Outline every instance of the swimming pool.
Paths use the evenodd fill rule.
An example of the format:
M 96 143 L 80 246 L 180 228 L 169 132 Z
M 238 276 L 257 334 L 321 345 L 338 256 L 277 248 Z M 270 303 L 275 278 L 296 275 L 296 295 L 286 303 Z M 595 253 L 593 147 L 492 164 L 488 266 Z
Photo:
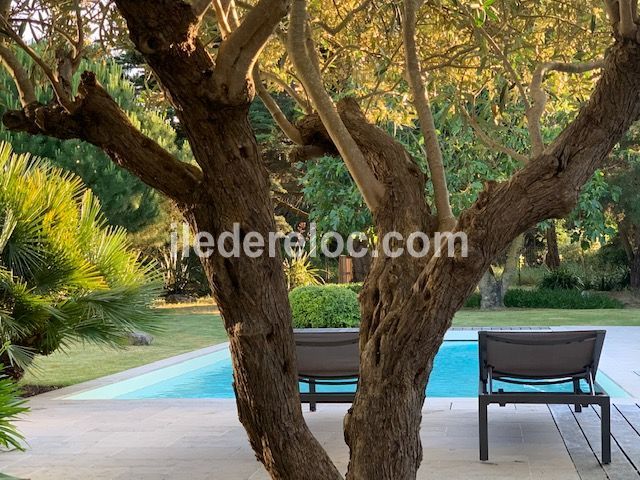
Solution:
M 226 348 L 215 352 L 116 383 L 77 394 L 68 398 L 75 400 L 106 399 L 147 399 L 170 398 L 234 398 L 231 361 L 229 352 Z M 431 397 L 476 397 L 478 392 L 478 346 L 476 341 L 445 341 L 436 357 L 426 394 Z M 628 397 L 627 393 L 618 385 L 603 373 L 599 371 L 597 379 L 603 388 L 613 397 Z M 548 391 L 571 391 L 571 385 L 555 385 L 530 388 Z M 319 386 L 317 391 L 343 390 L 348 387 Z M 308 391 L 306 385 L 301 384 L 301 391 Z M 500 388 L 499 382 L 495 382 L 496 388 Z

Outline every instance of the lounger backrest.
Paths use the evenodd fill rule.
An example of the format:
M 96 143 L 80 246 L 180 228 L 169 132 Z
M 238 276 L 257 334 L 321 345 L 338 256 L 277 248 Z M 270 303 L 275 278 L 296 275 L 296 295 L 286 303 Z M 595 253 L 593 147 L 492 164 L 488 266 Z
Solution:
M 488 367 L 492 368 L 495 376 L 518 378 L 544 379 L 585 376 L 590 370 L 595 376 L 606 331 L 534 332 L 493 332 L 479 331 L 480 374 L 483 381 L 487 381 Z
M 295 330 L 294 335 L 296 346 L 298 370 L 299 376 L 318 378 L 348 378 L 357 377 L 359 370 L 359 334 L 358 330 L 348 331 L 319 331 L 315 329 L 308 330 Z

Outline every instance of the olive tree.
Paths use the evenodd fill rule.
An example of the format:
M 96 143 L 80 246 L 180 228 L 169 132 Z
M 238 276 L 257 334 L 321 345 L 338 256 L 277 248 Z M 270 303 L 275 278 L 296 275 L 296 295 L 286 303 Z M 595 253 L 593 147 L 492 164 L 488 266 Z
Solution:
M 518 67 L 529 71 L 528 82 L 517 82 L 532 142 L 526 152 L 509 151 L 523 164 L 507 182 L 488 182 L 473 205 L 454 217 L 424 73 L 432 73 L 431 82 L 439 78 L 435 70 L 420 64 L 433 27 L 433 48 L 442 50 L 424 65 L 463 68 L 466 57 L 473 72 L 482 69 L 485 57 L 500 59 L 485 72 L 490 76 L 500 68 L 509 75 L 520 76 L 513 64 L 522 49 L 506 52 L 499 46 L 504 32 L 520 31 L 503 27 L 490 1 L 473 11 L 458 2 L 380 2 L 365 0 L 327 20 L 322 11 L 333 11 L 323 1 L 307 4 L 306 0 L 260 0 L 256 2 L 225 0 L 117 0 L 110 2 L 70 2 L 65 13 L 53 2 L 35 2 L 49 13 L 38 18 L 64 17 L 53 26 L 65 29 L 67 47 L 60 46 L 55 65 L 38 56 L 36 61 L 55 94 L 49 104 L 38 103 L 33 93 L 32 75 L 15 62 L 14 48 L 30 49 L 20 34 L 20 23 L 4 2 L 1 57 L 21 92 L 22 109 L 6 113 L 3 120 L 8 129 L 63 138 L 79 138 L 103 149 L 113 161 L 174 200 L 192 227 L 218 236 L 239 222 L 241 238 L 254 231 L 266 237 L 275 227 L 267 173 L 247 115 L 255 94 L 260 95 L 287 136 L 306 156 L 340 154 L 371 212 L 379 238 L 392 231 L 406 238 L 413 232 L 447 231 L 467 235 L 468 256 L 460 248 L 452 255 L 386 257 L 380 248 L 361 293 L 360 378 L 354 403 L 344 419 L 345 439 L 351 453 L 346 479 L 414 479 L 423 455 L 419 434 L 425 391 L 434 358 L 453 317 L 493 261 L 525 230 L 545 219 L 562 217 L 571 211 L 582 187 L 640 113 L 640 51 L 635 0 L 606 0 L 610 41 L 602 62 L 603 48 L 589 52 L 584 60 L 555 51 L 554 58 L 523 57 Z M 267 255 L 224 258 L 216 253 L 202 260 L 230 339 L 238 413 L 257 457 L 274 479 L 338 479 L 343 477 L 307 426 L 300 408 L 290 310 L 280 260 Z M 183 163 L 136 128 L 90 72 L 83 72 L 77 94 L 69 87 L 87 38 L 87 17 L 105 31 L 100 15 L 112 26 L 124 19 L 124 29 L 161 85 L 185 133 L 198 166 Z M 370 121 L 374 103 L 389 111 L 402 107 L 407 98 L 368 102 L 358 85 L 373 80 L 384 91 L 393 93 L 395 85 L 406 84 L 424 136 L 428 177 L 400 144 Z M 601 71 L 593 90 L 571 122 L 549 143 L 539 134 L 546 98 L 543 82 L 549 71 L 584 72 Z M 572 28 L 582 3 L 535 2 L 534 11 L 518 17 L 522 3 L 504 2 L 503 23 L 519 18 L 525 25 L 544 17 L 544 8 L 557 8 L 549 18 L 557 18 L 559 32 Z M 261 77 L 282 88 L 298 101 L 304 117 L 292 123 L 269 98 Z M 433 210 L 424 195 L 426 181 L 433 183 Z M 532 42 L 554 31 L 546 26 L 536 29 Z M 603 15 L 594 7 L 595 25 L 603 25 Z M 369 47 L 386 48 L 390 62 Z M 274 75 L 271 65 L 284 68 L 288 76 Z M 597 42 L 583 41 L 579 48 L 599 48 Z

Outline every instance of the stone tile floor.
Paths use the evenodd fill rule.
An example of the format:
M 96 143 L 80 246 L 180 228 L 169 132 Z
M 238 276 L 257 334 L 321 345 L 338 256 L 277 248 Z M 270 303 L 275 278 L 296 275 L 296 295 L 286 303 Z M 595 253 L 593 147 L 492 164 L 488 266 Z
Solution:
M 124 400 L 70 401 L 60 397 L 132 376 L 207 352 L 207 349 L 66 389 L 33 398 L 30 403 L 32 411 L 19 425 L 29 442 L 28 452 L 0 452 L 0 472 L 34 480 L 73 480 L 77 479 L 150 480 L 263 480 L 268 478 L 263 469 L 256 461 L 236 416 L 235 403 L 229 400 Z M 547 406 L 492 406 L 489 413 L 490 462 L 478 461 L 477 408 L 475 399 L 428 399 L 424 412 L 422 431 L 424 459 L 418 479 L 526 479 L 571 480 L 580 478 Z M 640 398 L 640 377 L 634 373 L 640 367 L 640 327 L 609 327 L 601 362 L 602 369 L 636 398 Z M 348 451 L 342 436 L 342 421 L 348 405 L 320 405 L 316 413 L 304 413 L 310 427 L 342 471 L 347 471 Z
M 113 479 L 141 480 L 178 479 L 198 480 L 211 479 L 269 479 L 262 467 L 256 462 L 238 420 L 233 401 L 196 400 L 110 401 L 63 401 L 35 399 L 32 403 L 32 414 L 20 426 L 29 440 L 28 453 L 12 452 L 0 454 L 0 471 L 23 478 L 38 480 Z M 476 402 L 462 400 L 447 401 L 439 399 L 431 401 L 425 410 L 422 432 L 425 461 L 419 473 L 419 479 L 541 479 L 579 479 L 547 406 L 497 407 L 490 412 L 490 462 L 478 461 Z M 341 431 L 346 405 L 320 405 L 317 412 L 305 414 L 310 427 L 343 472 L 347 470 L 348 453 Z

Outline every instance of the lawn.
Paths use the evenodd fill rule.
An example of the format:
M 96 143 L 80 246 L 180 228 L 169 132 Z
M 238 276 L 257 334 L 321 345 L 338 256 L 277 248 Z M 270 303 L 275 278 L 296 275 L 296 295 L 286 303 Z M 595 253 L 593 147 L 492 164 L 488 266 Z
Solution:
M 207 305 L 190 306 L 175 308 L 159 308 L 158 324 L 162 326 L 163 331 L 155 335 L 155 342 L 150 346 L 115 349 L 104 348 L 91 345 L 75 345 L 65 353 L 57 353 L 48 357 L 40 358 L 36 361 L 37 370 L 30 370 L 23 380 L 23 384 L 45 386 L 67 386 L 149 363 L 158 360 L 226 341 L 226 336 L 221 320 L 213 306 Z M 640 326 L 640 309 L 608 310 L 529 310 L 510 309 L 499 311 L 487 311 L 467 310 L 459 312 L 455 317 L 454 326 L 461 327 L 484 326 L 552 326 L 571 325 L 616 326 L 629 325 Z
M 582 310 L 536 309 L 529 310 L 519 309 L 510 309 L 495 311 L 463 310 L 457 314 L 454 320 L 455 327 L 500 326 L 569 326 L 574 325 L 597 326 L 640 326 L 640 309 L 628 308 L 626 309 Z
M 220 318 L 213 306 L 187 306 L 179 308 L 159 308 L 158 324 L 163 328 L 162 332 L 155 334 L 152 346 L 132 346 L 117 349 L 101 347 L 93 345 L 76 345 L 70 348 L 64 353 L 56 353 L 47 357 L 39 357 L 35 363 L 36 369 L 31 369 L 21 382 L 30 385 L 67 386 L 139 366 L 165 358 L 226 341 L 226 334 Z

